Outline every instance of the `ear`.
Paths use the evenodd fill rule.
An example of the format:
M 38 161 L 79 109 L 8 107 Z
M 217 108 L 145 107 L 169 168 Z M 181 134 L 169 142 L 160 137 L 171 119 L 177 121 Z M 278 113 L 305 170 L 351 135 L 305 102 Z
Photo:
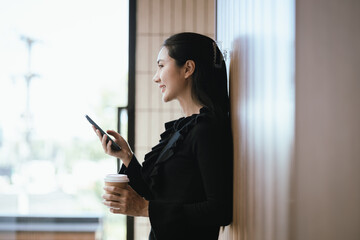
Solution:
M 185 78 L 187 78 L 191 77 L 195 70 L 195 62 L 192 60 L 187 60 L 184 65 L 185 74 Z

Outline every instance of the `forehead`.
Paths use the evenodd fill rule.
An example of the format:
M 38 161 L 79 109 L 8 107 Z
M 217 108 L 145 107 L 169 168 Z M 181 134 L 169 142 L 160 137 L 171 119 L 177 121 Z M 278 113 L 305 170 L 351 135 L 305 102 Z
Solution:
M 168 49 L 166 47 L 162 47 L 159 52 L 158 54 L 157 61 L 163 60 L 167 60 L 169 57 L 168 53 Z

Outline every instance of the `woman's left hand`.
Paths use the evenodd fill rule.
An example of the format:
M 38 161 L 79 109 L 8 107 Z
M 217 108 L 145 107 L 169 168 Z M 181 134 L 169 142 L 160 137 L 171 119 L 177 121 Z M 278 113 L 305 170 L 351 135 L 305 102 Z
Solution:
M 104 200 L 103 204 L 109 207 L 111 212 L 117 214 L 123 214 L 131 216 L 139 216 L 148 217 L 148 208 L 149 202 L 142 197 L 138 194 L 129 186 L 125 189 L 126 188 L 120 188 L 112 186 L 105 186 L 104 188 L 107 192 L 111 192 L 103 195 Z

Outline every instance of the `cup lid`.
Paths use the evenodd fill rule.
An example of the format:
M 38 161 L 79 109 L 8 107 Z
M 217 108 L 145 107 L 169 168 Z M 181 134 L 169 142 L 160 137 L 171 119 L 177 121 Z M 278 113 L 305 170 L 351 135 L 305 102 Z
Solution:
M 107 182 L 129 182 L 129 180 L 127 176 L 128 175 L 122 174 L 110 174 L 106 175 L 106 176 L 104 180 Z

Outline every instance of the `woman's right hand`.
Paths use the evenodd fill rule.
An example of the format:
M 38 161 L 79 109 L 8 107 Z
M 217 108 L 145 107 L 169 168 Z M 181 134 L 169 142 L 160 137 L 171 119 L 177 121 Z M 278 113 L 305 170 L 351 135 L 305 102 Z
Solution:
M 100 131 L 98 130 L 93 126 L 92 126 L 102 144 L 102 146 L 106 154 L 116 157 L 121 159 L 127 168 L 133 156 L 133 153 L 130 147 L 127 142 L 123 139 L 121 135 L 115 131 L 111 130 L 106 131 L 108 134 L 114 137 L 114 141 L 121 147 L 121 151 L 114 151 L 111 147 L 111 141 L 109 141 L 106 144 L 107 136 L 105 133 L 102 137 Z

